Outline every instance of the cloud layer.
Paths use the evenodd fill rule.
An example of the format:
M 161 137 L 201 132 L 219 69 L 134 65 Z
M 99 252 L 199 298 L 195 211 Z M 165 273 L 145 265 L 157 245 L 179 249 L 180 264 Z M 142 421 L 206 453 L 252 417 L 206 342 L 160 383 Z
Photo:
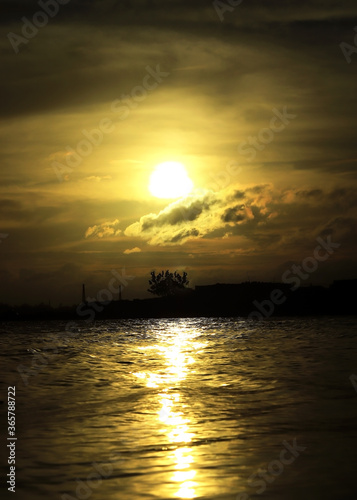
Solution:
M 311 237 L 326 228 L 348 227 L 352 234 L 357 214 L 357 190 L 344 188 L 325 191 L 317 188 L 308 190 L 275 189 L 272 185 L 257 185 L 243 189 L 231 189 L 216 193 L 210 192 L 190 196 L 169 205 L 157 214 L 149 214 L 141 217 L 139 221 L 127 227 L 124 232 L 127 237 L 143 239 L 151 245 L 181 245 L 191 240 L 202 238 L 226 238 L 236 236 L 241 236 L 259 245 L 288 245 L 303 233 Z M 341 215 L 337 218 L 337 211 Z M 345 216 L 351 213 L 351 217 Z
M 357 53 L 348 64 L 339 44 L 355 44 L 356 0 L 244 1 L 220 19 L 211 1 L 201 0 L 75 0 L 70 1 L 15 53 L 8 37 L 9 32 L 22 36 L 24 16 L 31 21 L 40 8 L 36 0 L 0 0 L 0 61 L 4 77 L 0 83 L 0 195 L 0 232 L 9 236 L 2 240 L 0 273 L 4 287 L 0 300 L 25 301 L 30 297 L 38 301 L 50 295 L 63 302 L 77 301 L 81 282 L 104 288 L 110 268 L 129 266 L 128 273 L 138 276 L 132 283 L 132 296 L 142 296 L 150 270 L 164 266 L 189 269 L 192 283 L 241 280 L 254 274 L 257 279 L 268 278 L 290 262 L 308 256 L 317 234 L 332 234 L 342 246 L 316 279 L 323 282 L 357 273 L 356 210 L 357 187 L 356 110 Z M 156 165 L 167 160 L 183 162 L 197 190 L 190 197 L 168 204 L 149 196 L 148 180 Z M 61 184 L 52 166 L 53 161 L 66 163 L 87 135 L 94 137 L 103 119 L 112 121 L 111 129 L 66 173 Z M 297 118 L 265 144 L 273 111 L 285 108 Z M 140 90 L 149 67 L 157 68 L 170 74 L 140 98 Z M 255 144 L 255 158 L 240 153 L 241 143 Z M 120 101 L 122 113 L 112 111 L 112 103 Z M 231 162 L 239 167 L 235 173 L 227 166 Z

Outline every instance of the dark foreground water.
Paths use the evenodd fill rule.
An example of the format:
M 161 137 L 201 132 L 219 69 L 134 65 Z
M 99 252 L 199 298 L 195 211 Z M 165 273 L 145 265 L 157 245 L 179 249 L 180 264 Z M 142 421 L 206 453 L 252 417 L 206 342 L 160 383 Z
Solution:
M 5 402 L 0 405 L 2 498 L 17 498 L 23 500 L 52 499 L 134 500 L 153 499 L 188 499 L 192 498 L 242 500 L 250 498 L 285 500 L 344 500 L 357 498 L 357 381 L 356 318 L 285 319 L 256 322 L 237 319 L 199 319 L 100 322 L 93 325 L 82 325 L 80 333 L 73 336 L 66 334 L 64 324 L 7 324 L 0 327 L 1 399 Z M 8 493 L 4 481 L 9 470 L 7 463 L 7 385 L 16 386 L 16 494 Z

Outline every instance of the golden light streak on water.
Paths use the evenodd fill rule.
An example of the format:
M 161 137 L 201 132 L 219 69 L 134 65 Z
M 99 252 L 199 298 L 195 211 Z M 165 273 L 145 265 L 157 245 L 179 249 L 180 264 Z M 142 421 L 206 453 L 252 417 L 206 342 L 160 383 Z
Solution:
M 197 473 L 194 467 L 194 459 L 192 453 L 192 448 L 181 445 L 192 442 L 195 435 L 190 428 L 190 420 L 187 416 L 187 407 L 185 411 L 186 418 L 180 409 L 182 408 L 181 395 L 178 391 L 172 394 L 168 392 L 170 387 L 178 388 L 189 372 L 192 372 L 195 361 L 194 353 L 205 345 L 201 342 L 195 341 L 194 331 L 181 327 L 173 327 L 169 336 L 161 343 L 151 348 L 163 356 L 166 369 L 164 375 L 150 372 L 139 372 L 134 374 L 141 379 L 146 379 L 147 388 L 157 388 L 163 385 L 163 390 L 158 394 L 160 407 L 157 413 L 157 418 L 160 422 L 169 444 L 178 446 L 170 457 L 176 470 L 170 480 L 177 484 L 177 490 L 174 497 L 187 499 L 195 498 L 195 488 L 197 484 L 193 480 Z

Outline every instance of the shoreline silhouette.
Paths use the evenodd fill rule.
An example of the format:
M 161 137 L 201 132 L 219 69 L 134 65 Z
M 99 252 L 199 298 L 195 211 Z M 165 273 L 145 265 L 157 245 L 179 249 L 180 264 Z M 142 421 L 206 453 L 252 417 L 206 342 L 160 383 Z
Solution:
M 340 315 L 356 315 L 356 302 L 357 278 L 349 280 L 336 280 L 328 287 L 311 285 L 307 286 L 302 286 L 294 290 L 291 286 L 283 283 L 261 282 L 255 281 L 236 284 L 223 284 L 219 283 L 211 285 L 197 286 L 193 289 L 188 288 L 175 295 L 144 299 L 122 300 L 115 300 L 108 302 L 86 301 L 70 306 L 53 308 L 49 305 L 41 304 L 34 306 L 25 304 L 18 306 L 12 306 L 5 304 L 0 304 L 0 321 L 63 320 L 78 320 L 91 321 L 105 319 L 130 319 L 196 317 L 245 317 L 258 320 L 279 316 Z

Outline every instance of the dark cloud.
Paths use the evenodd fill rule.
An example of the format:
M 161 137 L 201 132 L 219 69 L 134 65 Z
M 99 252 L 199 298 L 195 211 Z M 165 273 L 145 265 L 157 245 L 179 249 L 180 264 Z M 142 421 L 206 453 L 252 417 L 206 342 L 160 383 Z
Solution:
M 203 211 L 211 209 L 214 203 L 214 200 L 210 203 L 206 196 L 203 199 L 195 200 L 191 202 L 189 201 L 187 206 L 178 204 L 173 206 L 171 210 L 161 212 L 158 216 L 154 215 L 145 216 L 142 226 L 142 230 L 146 231 L 154 227 L 158 227 L 166 225 L 174 226 L 187 221 L 191 222 L 197 219 L 201 215 Z
M 353 236 L 354 241 L 357 235 L 357 218 L 347 217 L 340 216 L 335 218 L 328 223 L 321 231 L 321 235 L 334 235 L 338 234 L 344 237 L 349 236 Z
M 223 223 L 224 222 L 240 222 L 244 220 L 246 216 L 242 213 L 240 213 L 244 210 L 244 206 L 238 206 L 227 209 L 222 216 Z
M 188 239 L 192 237 L 199 237 L 200 233 L 197 229 L 193 228 L 188 230 L 183 230 L 178 233 L 172 238 L 170 243 L 174 244 L 179 243 Z
M 339 207 L 348 209 L 357 206 L 357 196 L 356 189 L 350 188 L 339 188 L 335 189 L 328 193 L 327 197 L 327 201 L 331 201 L 333 203 L 338 205 Z
M 240 199 L 244 199 L 245 195 L 245 192 L 240 190 L 238 190 L 234 192 L 233 197 L 240 200 Z
M 323 195 L 323 191 L 320 189 L 313 189 L 311 190 L 307 190 L 297 191 L 296 195 L 299 197 L 310 199 L 313 198 L 319 198 Z
M 17 218 L 20 214 L 22 209 L 22 204 L 19 202 L 12 199 L 2 199 L 4 200 L 0 200 L 0 214 L 1 216 L 7 219 L 13 218 Z
M 183 66 L 201 64 L 204 55 L 203 71 L 190 72 L 189 81 L 182 75 L 174 75 L 181 86 L 189 86 L 218 99 L 230 99 L 239 82 L 244 85 L 244 76 L 278 71 L 282 79 L 292 85 L 294 79 L 298 88 L 304 83 L 307 93 L 311 83 L 319 83 L 319 75 L 311 68 L 318 66 L 324 86 L 332 87 L 339 75 L 327 81 L 325 71 L 338 66 L 339 72 L 347 70 L 338 44 L 349 36 L 353 37 L 353 21 L 355 13 L 353 2 L 344 1 L 339 6 L 332 2 L 323 5 L 318 1 L 307 3 L 269 2 L 269 6 L 258 2 L 244 2 L 231 13 L 226 14 L 227 22 L 221 23 L 210 0 L 203 0 L 195 2 L 184 1 L 122 2 L 82 2 L 73 0 L 66 5 L 61 6 L 59 13 L 15 56 L 7 37 L 8 30 L 21 34 L 23 15 L 30 19 L 39 9 L 37 2 L 3 2 L 1 60 L 3 71 L 8 77 L 1 82 L 1 114 L 7 116 L 72 107 L 81 107 L 89 101 L 99 103 L 109 101 L 136 85 L 146 65 L 161 63 L 167 71 L 175 71 Z M 260 116 L 257 108 L 250 107 L 250 113 Z M 345 101 L 347 96 L 340 94 L 339 101 Z M 351 92 L 348 99 L 356 99 Z M 328 98 L 320 94 L 319 100 Z

